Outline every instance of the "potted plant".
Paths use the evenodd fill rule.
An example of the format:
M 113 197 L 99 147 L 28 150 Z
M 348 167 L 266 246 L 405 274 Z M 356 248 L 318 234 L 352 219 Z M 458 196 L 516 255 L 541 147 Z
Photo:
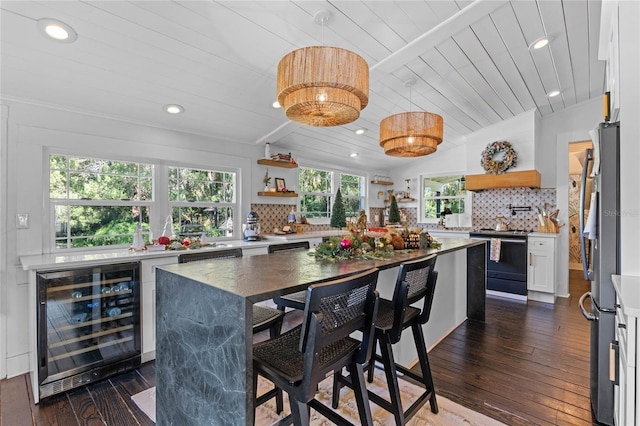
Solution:
M 269 191 L 269 185 L 271 181 L 271 177 L 268 174 L 268 167 L 265 174 L 265 175 L 263 179 L 264 187 L 264 191 L 267 192 Z

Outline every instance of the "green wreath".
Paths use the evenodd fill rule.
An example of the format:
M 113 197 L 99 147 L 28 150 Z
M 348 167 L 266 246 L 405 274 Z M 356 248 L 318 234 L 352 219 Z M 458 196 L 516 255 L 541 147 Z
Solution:
M 486 173 L 497 174 L 502 174 L 511 168 L 516 166 L 518 157 L 516 152 L 512 147 L 510 143 L 505 141 L 497 141 L 487 145 L 481 156 L 481 164 Z M 503 153 L 502 160 L 494 160 L 495 155 Z

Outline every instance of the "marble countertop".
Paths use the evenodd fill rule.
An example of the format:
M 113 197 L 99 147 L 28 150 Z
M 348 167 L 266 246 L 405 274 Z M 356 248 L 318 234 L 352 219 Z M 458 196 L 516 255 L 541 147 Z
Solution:
M 177 256 L 183 253 L 201 251 L 214 251 L 235 248 L 254 248 L 265 247 L 278 242 L 285 243 L 287 239 L 275 236 L 261 236 L 261 240 L 257 241 L 232 240 L 217 242 L 215 246 L 208 246 L 191 250 L 133 251 L 121 248 L 71 252 L 21 256 L 20 259 L 23 270 L 45 270 L 58 268 L 63 265 L 66 267 L 83 266 L 89 263 L 94 264 L 108 264 L 114 261 L 122 262 L 133 261 L 155 258 Z
M 640 277 L 636 276 L 612 275 L 612 281 L 616 292 L 619 298 L 622 310 L 625 315 L 640 317 Z
M 214 251 L 235 248 L 255 248 L 266 247 L 272 244 L 283 243 L 294 240 L 302 240 L 342 234 L 345 231 L 335 230 L 282 235 L 266 234 L 261 235 L 259 241 L 230 240 L 216 242 L 214 246 L 208 246 L 192 250 L 134 251 L 122 248 L 110 249 L 87 250 L 59 253 L 19 256 L 23 270 L 44 270 L 55 269 L 61 266 L 68 267 L 83 266 L 87 264 L 109 264 L 115 261 L 121 262 L 141 260 L 155 258 L 177 256 L 185 252 L 206 251 Z
M 218 259 L 214 262 L 199 262 L 162 266 L 158 268 L 184 278 L 217 288 L 246 298 L 254 303 L 281 295 L 284 288 L 289 293 L 306 289 L 309 284 L 365 271 L 371 268 L 385 269 L 397 266 L 406 261 L 425 257 L 433 254 L 439 255 L 483 244 L 485 242 L 466 239 L 451 239 L 443 241 L 441 247 L 399 252 L 388 258 L 382 259 L 354 259 L 343 261 L 318 260 L 309 255 L 309 251 L 291 251 L 237 258 Z

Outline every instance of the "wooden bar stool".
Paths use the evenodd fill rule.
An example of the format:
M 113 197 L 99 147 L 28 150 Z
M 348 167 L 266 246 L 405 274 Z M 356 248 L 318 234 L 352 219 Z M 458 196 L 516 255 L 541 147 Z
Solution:
M 273 301 L 277 306 L 280 311 L 284 311 L 286 307 L 287 307 L 299 310 L 303 310 L 305 306 L 306 291 L 301 291 L 274 298 Z M 308 240 L 302 242 L 298 242 L 283 244 L 272 245 L 268 246 L 268 253 L 274 253 L 279 251 L 292 250 L 300 250 L 304 249 L 308 250 L 310 247 Z
M 277 338 L 254 345 L 253 357 L 254 361 L 254 393 L 257 386 L 258 374 L 264 377 L 289 394 L 291 417 L 284 420 L 279 424 L 310 425 L 310 407 L 322 414 L 335 424 L 350 424 L 347 420 L 315 399 L 318 383 L 324 379 L 326 374 L 347 367 L 352 380 L 361 424 L 371 426 L 372 420 L 362 365 L 369 360 L 373 346 L 374 323 L 378 302 L 377 284 L 378 270 L 373 268 L 367 272 L 332 281 L 312 285 L 308 287 L 303 323 Z M 356 331 L 362 332 L 362 341 L 349 336 Z
M 436 255 L 426 259 L 407 262 L 400 266 L 392 300 L 380 299 L 378 315 L 375 326 L 375 341 L 379 343 L 381 355 L 373 354 L 368 367 L 368 381 L 372 382 L 376 359 L 383 364 L 391 401 L 389 401 L 369 391 L 369 399 L 394 415 L 396 425 L 404 425 L 429 400 L 432 413 L 439 413 L 422 327 L 429 319 L 438 273 L 434 270 Z M 391 346 L 400 341 L 402 331 L 411 328 L 417 352 L 422 374 L 417 374 L 403 366 L 395 363 Z M 402 406 L 398 381 L 398 372 L 418 382 L 424 387 L 424 391 L 412 405 L 405 411 Z M 350 378 L 342 375 L 341 371 L 335 371 L 334 376 L 334 385 L 332 401 L 333 408 L 338 408 L 339 390 L 342 384 L 352 387 Z M 421 310 L 411 305 L 421 300 L 425 301 Z

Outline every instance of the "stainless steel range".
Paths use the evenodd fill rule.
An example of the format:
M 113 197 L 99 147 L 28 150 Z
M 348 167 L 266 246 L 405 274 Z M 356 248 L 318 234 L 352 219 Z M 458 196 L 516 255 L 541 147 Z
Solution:
M 486 256 L 487 290 L 497 294 L 519 299 L 525 300 L 527 296 L 527 230 L 496 231 L 489 229 L 481 229 L 470 233 L 470 238 L 487 242 Z M 494 249 L 494 255 L 492 259 L 492 244 L 499 244 L 499 256 Z

